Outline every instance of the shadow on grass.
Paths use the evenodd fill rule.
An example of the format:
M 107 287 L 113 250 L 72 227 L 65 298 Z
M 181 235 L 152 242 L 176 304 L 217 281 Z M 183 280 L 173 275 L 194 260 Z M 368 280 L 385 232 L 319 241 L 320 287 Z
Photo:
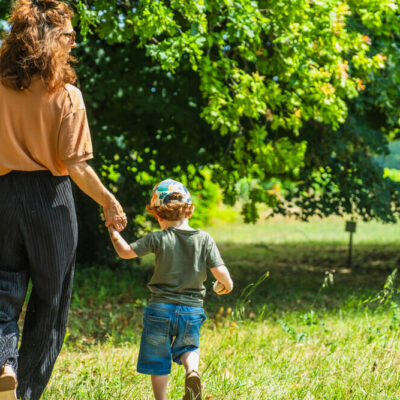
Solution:
M 348 307 L 356 308 L 362 300 L 375 295 L 382 289 L 388 276 L 399 263 L 398 247 L 394 245 L 356 245 L 353 252 L 353 269 L 347 267 L 347 247 L 342 245 L 316 244 L 305 244 L 266 245 L 262 244 L 221 246 L 221 252 L 234 280 L 234 292 L 225 296 L 218 296 L 212 292 L 211 287 L 213 279 L 210 273 L 206 283 L 207 293 L 204 307 L 211 318 L 216 314 L 221 306 L 234 308 L 240 295 L 246 286 L 257 281 L 262 274 L 269 270 L 269 276 L 253 293 L 245 315 L 249 318 L 259 315 L 262 308 L 264 317 L 273 318 L 287 312 L 306 312 L 311 310 L 329 312 Z M 141 313 L 149 295 L 146 285 L 152 275 L 153 267 L 153 257 L 147 257 L 139 263 L 130 261 L 120 261 L 116 270 L 94 268 L 77 270 L 69 325 L 71 340 L 87 340 L 88 345 L 98 340 L 102 341 L 111 336 L 115 339 L 138 341 L 141 324 Z M 323 289 L 321 287 L 328 271 L 332 274 L 334 282 Z

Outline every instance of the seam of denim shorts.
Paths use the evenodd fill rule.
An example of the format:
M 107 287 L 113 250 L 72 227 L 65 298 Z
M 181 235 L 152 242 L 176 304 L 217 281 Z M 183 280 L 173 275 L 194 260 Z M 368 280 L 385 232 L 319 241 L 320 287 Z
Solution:
M 172 369 L 166 370 L 168 369 L 162 370 L 151 370 L 140 368 L 139 369 L 138 367 L 137 372 L 142 373 L 156 375 L 165 375 L 170 374 L 171 370 Z
M 181 315 L 203 315 L 204 311 L 205 310 L 197 311 L 191 311 L 185 312 L 181 311 L 180 314 Z
M 173 312 L 179 307 L 190 307 L 195 308 L 195 310 L 187 311 L 185 311 L 179 310 L 179 314 L 184 315 L 189 315 L 191 314 L 196 315 L 200 315 L 204 313 L 204 309 L 201 307 L 195 307 L 179 304 L 172 304 L 165 307 L 163 305 L 159 305 L 159 303 L 149 303 L 146 308 L 151 309 L 153 309 L 163 311 L 168 311 Z M 176 307 L 171 307 L 171 306 L 175 306 Z

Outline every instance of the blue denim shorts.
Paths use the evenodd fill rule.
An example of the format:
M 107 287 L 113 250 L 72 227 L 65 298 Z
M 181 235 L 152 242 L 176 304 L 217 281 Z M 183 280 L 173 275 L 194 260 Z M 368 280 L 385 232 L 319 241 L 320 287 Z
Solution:
M 138 357 L 137 371 L 141 373 L 153 375 L 166 375 L 170 373 L 171 369 L 171 360 L 179 364 L 182 354 L 189 351 L 199 352 L 199 334 L 200 328 L 206 318 L 203 308 L 175 304 L 153 303 L 149 303 L 148 307 L 144 310 L 143 319 L 143 329 L 140 346 L 139 359 Z

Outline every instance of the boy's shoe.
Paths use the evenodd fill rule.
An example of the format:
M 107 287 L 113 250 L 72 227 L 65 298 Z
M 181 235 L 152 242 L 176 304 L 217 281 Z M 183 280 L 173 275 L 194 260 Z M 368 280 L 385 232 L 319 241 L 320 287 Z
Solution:
M 16 375 L 12 367 L 6 363 L 4 367 L 0 370 L 0 400 L 17 400 L 16 393 L 17 384 L 17 380 Z
M 183 398 L 183 400 L 202 400 L 202 394 L 201 379 L 200 375 L 197 370 L 193 370 L 189 372 L 188 372 L 186 376 L 185 383 L 185 394 Z

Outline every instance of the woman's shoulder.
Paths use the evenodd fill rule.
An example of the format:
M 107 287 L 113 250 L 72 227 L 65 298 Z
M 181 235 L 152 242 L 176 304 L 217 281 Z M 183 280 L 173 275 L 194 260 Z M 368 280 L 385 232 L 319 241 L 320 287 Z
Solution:
M 79 110 L 84 110 L 85 106 L 82 94 L 79 88 L 71 84 L 65 84 L 54 92 L 48 96 L 48 101 L 54 105 L 61 111 L 64 116 L 69 114 L 74 113 Z
M 81 109 L 85 109 L 85 106 L 83 98 L 82 93 L 79 88 L 71 84 L 67 84 L 62 88 L 64 89 L 64 93 L 69 101 L 71 106 L 74 112 L 75 111 Z

